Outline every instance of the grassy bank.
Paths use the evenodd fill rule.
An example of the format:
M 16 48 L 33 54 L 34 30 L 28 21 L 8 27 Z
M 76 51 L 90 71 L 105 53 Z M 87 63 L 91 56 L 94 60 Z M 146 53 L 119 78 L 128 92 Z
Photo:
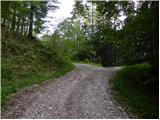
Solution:
M 2 44 L 1 65 L 1 101 L 2 105 L 3 105 L 8 102 L 8 101 L 11 97 L 12 94 L 24 88 L 24 87 L 32 85 L 41 83 L 47 79 L 59 77 L 63 75 L 74 68 L 74 66 L 65 60 L 62 56 L 49 46 L 45 45 L 42 44 L 42 42 L 36 39 L 32 39 L 22 35 L 19 35 L 15 33 L 5 31 L 5 28 L 2 28 L 2 38 L 1 40 Z
M 151 66 L 147 64 L 136 64 L 138 65 L 134 65 L 125 67 L 119 71 L 113 80 L 111 80 L 113 86 L 112 86 L 114 93 L 114 95 L 118 102 L 128 111 L 130 115 L 135 116 L 138 118 L 158 118 L 159 116 L 159 106 L 158 87 L 158 83 L 155 77 L 151 77 L 150 74 Z
M 49 79 L 53 79 L 54 81 L 54 78 L 60 77 L 64 75 L 68 72 L 72 70 L 74 67 L 74 65 L 70 64 L 66 64 L 54 72 L 52 71 L 42 72 L 35 74 L 30 75 L 22 79 L 17 79 L 11 82 L 8 82 L 2 85 L 1 90 L 1 100 L 2 106 L 10 100 L 12 94 L 16 92 L 17 92 L 25 87 L 30 86 L 35 84 L 39 84 Z
M 76 63 L 87 64 L 93 65 L 98 67 L 102 67 L 103 66 L 99 63 L 95 63 L 87 61 L 72 61 L 72 63 Z

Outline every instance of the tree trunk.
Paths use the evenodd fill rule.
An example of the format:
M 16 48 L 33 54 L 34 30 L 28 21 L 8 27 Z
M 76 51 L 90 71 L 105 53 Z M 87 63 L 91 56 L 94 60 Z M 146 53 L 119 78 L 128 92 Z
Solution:
M 33 6 L 31 2 L 31 7 L 30 16 L 29 20 L 30 18 L 29 29 L 28 37 L 32 37 L 33 24 Z
M 18 20 L 17 24 L 16 33 L 19 34 L 20 21 L 20 16 L 18 14 Z
M 23 34 L 24 24 L 24 18 L 22 18 L 21 29 L 21 33 L 19 34 Z
M 91 32 L 92 36 L 91 34 L 91 39 L 93 39 L 93 2 L 92 5 L 92 17 L 91 21 L 92 19 L 91 24 L 92 24 L 91 26 L 91 30 L 92 34 Z
M 15 29 L 16 16 L 16 6 L 14 6 L 13 17 L 12 18 L 11 31 L 14 31 Z
M 27 36 L 28 32 L 28 22 L 27 20 L 26 30 L 24 27 L 25 31 L 25 36 Z

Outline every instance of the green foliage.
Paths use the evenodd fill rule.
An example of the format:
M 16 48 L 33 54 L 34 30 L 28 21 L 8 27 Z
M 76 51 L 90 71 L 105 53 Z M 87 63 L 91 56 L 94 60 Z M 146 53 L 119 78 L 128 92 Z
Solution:
M 73 15 L 71 19 L 72 22 L 79 22 L 74 26 L 81 26 L 79 27 L 73 27 L 67 20 L 62 24 L 60 24 L 61 31 L 63 38 L 67 37 L 67 40 L 71 40 L 75 41 L 74 45 L 76 49 L 73 49 L 72 60 L 83 60 L 88 59 L 95 62 L 95 61 L 100 62 L 104 66 L 112 66 L 128 64 L 128 65 L 146 62 L 150 63 L 152 65 L 154 73 L 158 74 L 157 73 L 158 59 L 158 17 L 158 2 L 152 1 L 138 2 L 137 9 L 133 1 L 111 1 L 107 2 L 107 1 L 98 2 L 87 2 L 84 6 L 83 2 L 75 2 L 74 8 L 72 12 Z M 84 33 L 85 38 L 82 42 L 78 42 L 79 38 L 75 39 L 76 33 L 80 34 Z M 120 17 L 125 15 L 126 19 L 122 21 Z M 78 30 L 82 32 L 74 32 Z M 96 4 L 96 10 L 94 9 Z
M 40 84 L 45 81 L 49 79 L 55 80 L 54 79 L 56 78 L 64 75 L 68 72 L 72 70 L 75 66 L 74 66 L 71 64 L 66 64 L 62 66 L 55 71 L 39 71 L 38 73 L 30 74 L 29 74 L 25 77 L 21 77 L 21 80 L 19 77 L 18 79 L 3 83 L 1 89 L 1 100 L 2 106 L 10 100 L 12 94 L 13 94 L 25 87 L 30 86 L 36 84 Z
M 72 64 L 66 64 L 62 66 L 61 65 L 60 69 L 53 73 L 53 77 L 57 78 L 64 75 L 66 73 L 70 71 L 76 67 Z
M 72 59 L 74 60 L 78 60 L 83 61 L 87 59 L 90 61 L 95 62 L 94 59 L 95 55 L 93 46 L 89 45 L 91 44 L 86 43 L 84 44 L 82 44 L 81 47 L 73 57 Z
M 107 2 L 103 1 L 104 2 L 94 2 L 97 6 L 98 16 L 97 23 L 95 26 L 94 34 L 92 38 L 92 45 L 95 49 L 96 53 L 96 58 L 100 57 L 101 58 L 101 62 L 103 66 L 108 66 L 128 64 L 135 64 L 145 62 L 149 62 L 152 66 L 154 70 L 153 70 L 157 75 L 158 68 L 155 66 L 158 66 L 158 26 L 158 2 L 152 1 L 144 2 L 140 2 L 137 7 L 137 11 L 136 8 L 134 11 L 134 2 L 129 1 L 120 1 L 122 2 L 115 1 L 111 1 Z M 122 15 L 120 13 L 123 11 L 126 16 L 126 20 L 122 21 L 118 18 Z M 121 29 L 119 28 L 121 25 Z
M 146 84 L 147 79 L 150 80 L 151 78 L 150 74 L 151 70 L 151 66 L 148 64 L 136 64 L 138 65 L 127 66 L 121 69 L 114 78 L 114 79 L 110 81 L 113 83 L 113 88 L 115 91 L 115 97 L 127 110 L 131 114 L 138 116 L 138 118 L 153 118 L 158 118 L 158 108 L 158 89 L 155 89 L 155 83 L 152 87 L 152 83 L 150 83 Z
M 64 21 L 59 24 L 57 29 L 56 30 L 53 34 L 53 35 L 46 37 L 48 36 L 44 36 L 42 39 L 42 40 L 44 44 L 52 49 L 54 49 L 59 56 L 60 56 L 67 61 L 70 61 L 77 52 L 81 49 L 82 49 L 82 45 L 86 39 L 86 37 L 84 33 L 83 32 L 80 27 L 80 23 L 77 21 L 74 22 L 70 19 L 65 19 Z
M 99 63 L 95 63 L 91 62 L 87 59 L 84 61 L 73 61 L 71 62 L 75 63 L 88 64 L 93 65 L 98 67 L 102 67 L 103 66 Z
M 52 11 L 58 8 L 54 5 L 57 3 L 56 0 L 54 1 L 1 1 L 2 6 L 2 16 L 1 21 L 2 19 L 2 25 L 5 26 L 6 26 L 6 30 L 13 32 L 15 32 L 18 34 L 22 34 L 27 36 L 28 34 L 28 37 L 32 38 L 32 35 L 33 33 L 35 37 L 36 35 L 36 34 L 40 33 L 41 30 L 45 28 L 44 27 L 43 25 L 45 21 L 42 19 L 47 15 L 47 11 Z
M 2 104 L 5 104 L 10 98 L 11 94 L 12 94 L 27 86 L 40 83 L 50 78 L 54 78 L 63 75 L 74 68 L 74 66 L 70 64 L 61 56 L 60 56 L 55 49 L 51 47 L 43 44 L 42 43 L 41 41 L 35 40 L 34 41 L 24 36 L 18 35 L 16 35 L 12 33 L 8 33 L 2 29 L 2 53 L 1 64 L 2 62 L 1 68 L 2 72 L 1 74 L 2 94 Z
M 136 64 L 138 65 L 126 66 L 124 70 L 123 68 L 120 73 L 119 73 L 121 77 L 122 75 L 125 80 L 130 80 L 130 82 L 137 84 L 139 84 L 143 82 L 144 82 L 144 80 L 148 78 L 150 75 L 151 66 L 147 64 Z

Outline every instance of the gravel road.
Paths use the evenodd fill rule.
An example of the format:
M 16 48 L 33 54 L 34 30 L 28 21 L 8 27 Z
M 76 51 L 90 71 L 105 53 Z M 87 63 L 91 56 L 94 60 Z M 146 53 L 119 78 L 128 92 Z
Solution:
M 75 64 L 76 68 L 72 71 L 68 73 L 64 76 L 55 80 L 50 80 L 40 85 L 36 85 L 27 88 L 21 91 L 14 96 L 11 102 L 7 105 L 6 109 L 2 114 L 2 118 L 17 118 L 22 119 L 20 118 L 35 119 L 62 119 L 60 118 L 67 119 L 73 119 L 71 118 L 77 119 L 81 118 L 82 119 L 86 118 L 93 119 L 104 119 L 102 118 L 108 119 L 121 118 L 126 119 L 124 118 L 129 118 L 125 111 L 116 103 L 112 96 L 109 84 L 109 78 L 113 76 L 115 72 L 120 68 L 116 67 L 111 67 L 107 68 L 101 67 L 96 67 L 92 65 L 82 64 Z

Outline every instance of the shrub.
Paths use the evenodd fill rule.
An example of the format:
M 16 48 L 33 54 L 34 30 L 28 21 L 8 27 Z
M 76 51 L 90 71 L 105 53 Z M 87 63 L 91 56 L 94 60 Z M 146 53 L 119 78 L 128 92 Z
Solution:
M 138 65 L 127 66 L 121 69 L 113 79 L 112 81 L 113 85 L 113 87 L 112 87 L 115 91 L 115 97 L 127 110 L 130 113 L 135 115 L 139 117 L 137 118 L 158 118 L 159 105 L 158 94 L 158 89 L 155 89 L 155 86 L 149 82 L 146 83 L 146 81 L 151 81 L 149 80 L 154 78 L 155 77 L 151 76 L 151 66 L 148 64 L 136 64 Z

